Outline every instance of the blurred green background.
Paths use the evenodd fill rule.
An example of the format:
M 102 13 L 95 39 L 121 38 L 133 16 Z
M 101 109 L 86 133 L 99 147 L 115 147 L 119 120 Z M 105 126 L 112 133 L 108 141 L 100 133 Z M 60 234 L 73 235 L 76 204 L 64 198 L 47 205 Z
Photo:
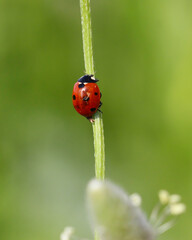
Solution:
M 84 74 L 84 67 L 81 36 L 79 0 L 0 0 L 0 200 L 0 239 L 5 240 L 57 240 L 65 225 L 73 225 L 78 235 L 92 237 L 85 204 L 85 191 L 87 183 L 94 175 L 93 141 L 91 124 L 73 110 L 71 97 L 73 85 L 78 78 Z M 179 220 L 176 226 L 159 239 L 166 240 L 191 240 L 192 234 L 191 226 L 192 216 L 192 72 L 192 0 L 137 0 L 105 1 L 92 1 L 92 15 L 94 54 L 96 77 L 100 79 L 99 85 L 103 95 L 102 99 L 103 105 L 106 148 L 106 177 L 121 185 L 129 193 L 138 192 L 143 196 L 143 208 L 148 216 L 157 201 L 157 192 L 161 189 L 166 189 L 172 193 L 181 194 L 188 210 Z

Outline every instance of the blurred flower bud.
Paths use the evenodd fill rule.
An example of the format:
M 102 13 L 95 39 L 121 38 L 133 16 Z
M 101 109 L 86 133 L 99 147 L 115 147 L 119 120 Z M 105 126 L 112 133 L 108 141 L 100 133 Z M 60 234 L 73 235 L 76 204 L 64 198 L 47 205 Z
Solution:
M 93 180 L 88 184 L 87 195 L 88 205 L 92 223 L 94 228 L 99 236 L 100 240 L 155 240 L 155 233 L 153 229 L 147 220 L 140 208 L 135 206 L 129 196 L 119 187 L 108 181 Z
M 177 203 L 170 205 L 170 213 L 173 215 L 179 215 L 185 212 L 186 210 L 186 208 L 185 204 L 181 203 Z
M 71 240 L 71 236 L 73 235 L 74 231 L 75 230 L 71 227 L 66 227 L 62 233 L 61 234 L 60 239 L 63 240 Z
M 170 196 L 168 192 L 169 191 L 164 190 L 160 190 L 159 193 L 159 199 L 161 204 L 164 205 L 168 203 L 169 201 Z
M 172 194 L 174 195 L 170 195 L 170 200 L 168 201 L 172 204 L 173 203 L 177 203 L 181 201 L 181 196 L 177 194 Z
M 130 200 L 132 201 L 133 205 L 137 206 L 137 207 L 141 206 L 142 200 L 141 196 L 137 193 L 134 193 L 130 195 Z

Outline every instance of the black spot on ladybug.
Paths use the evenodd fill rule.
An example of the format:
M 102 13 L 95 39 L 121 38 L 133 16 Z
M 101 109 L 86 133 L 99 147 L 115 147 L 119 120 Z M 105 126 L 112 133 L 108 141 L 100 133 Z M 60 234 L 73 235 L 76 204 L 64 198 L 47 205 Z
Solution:
M 83 101 L 88 101 L 89 99 L 88 95 L 87 97 L 86 95 L 84 98 L 83 96 Z
M 76 96 L 74 94 L 73 96 L 73 100 L 76 100 Z
M 79 88 L 83 88 L 85 85 L 82 83 L 78 85 Z
M 89 109 L 93 112 L 97 109 L 95 108 L 94 108 Z
M 98 95 L 98 93 L 96 92 L 93 94 Z

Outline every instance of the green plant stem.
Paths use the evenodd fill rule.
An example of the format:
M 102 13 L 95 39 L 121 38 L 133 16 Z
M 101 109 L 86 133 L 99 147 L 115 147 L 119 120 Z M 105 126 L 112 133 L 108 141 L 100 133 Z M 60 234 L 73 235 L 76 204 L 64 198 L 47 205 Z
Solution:
M 93 74 L 94 76 L 94 66 L 93 57 L 92 38 L 91 19 L 90 4 L 90 0 L 80 0 L 81 17 L 82 31 L 83 48 L 84 56 L 85 70 L 87 74 Z
M 98 110 L 97 112 L 94 116 L 94 120 L 95 120 L 92 125 L 93 125 L 94 146 L 95 154 L 95 174 L 97 179 L 104 180 L 105 176 L 105 153 L 104 134 L 104 130 L 103 126 L 102 113 L 101 114 Z
M 95 75 L 94 72 L 93 52 L 92 43 L 92 38 L 91 21 L 90 4 L 90 0 L 80 0 L 81 17 L 82 31 L 83 46 L 84 56 L 85 68 L 86 74 L 90 74 Z M 95 166 L 95 174 L 97 179 L 99 179 L 103 180 L 105 177 L 105 154 L 104 135 L 103 122 L 102 117 L 102 113 L 97 111 L 94 115 L 93 117 L 94 121 L 92 124 L 93 128 L 94 146 Z

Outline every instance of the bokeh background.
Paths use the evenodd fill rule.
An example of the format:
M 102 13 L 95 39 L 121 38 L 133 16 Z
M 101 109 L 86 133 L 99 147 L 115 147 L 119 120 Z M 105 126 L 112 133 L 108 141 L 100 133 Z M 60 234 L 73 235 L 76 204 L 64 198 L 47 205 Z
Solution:
M 85 202 L 85 191 L 87 183 L 94 175 L 93 141 L 91 124 L 73 110 L 71 97 L 73 85 L 78 78 L 84 74 L 84 68 L 81 33 L 79 0 L 0 0 L 0 240 L 56 240 L 65 226 L 72 225 L 79 236 L 92 238 Z M 192 1 L 188 0 L 132 0 L 108 1 L 98 0 L 92 2 L 92 16 L 94 53 L 96 77 L 100 79 L 99 85 L 102 92 L 106 148 L 106 177 L 121 185 L 128 193 L 139 192 L 143 198 L 143 208 L 148 216 L 157 201 L 157 192 L 161 189 L 166 189 L 172 193 L 181 194 L 187 206 L 187 212 L 181 216 L 176 226 L 159 239 L 166 240 L 191 240 L 192 234 L 191 224 L 192 220 L 192 30 Z

